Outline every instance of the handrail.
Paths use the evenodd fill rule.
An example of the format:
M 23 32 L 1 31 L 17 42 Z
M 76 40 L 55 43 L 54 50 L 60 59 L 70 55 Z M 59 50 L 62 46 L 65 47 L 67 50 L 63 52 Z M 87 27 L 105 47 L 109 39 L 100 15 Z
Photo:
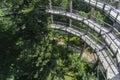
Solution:
M 100 48 L 95 51 L 99 51 L 104 54 L 102 55 L 105 57 L 107 57 L 103 55 L 105 54 L 101 51 L 102 48 L 100 46 L 96 46 L 97 43 L 99 45 L 99 43 L 97 42 L 94 43 L 94 42 L 90 40 L 91 43 L 90 42 L 90 46 L 92 44 L 95 44 L 95 49 L 98 48 Z M 84 22 L 86 19 L 88 22 L 94 25 L 94 29 L 96 25 L 91 22 L 86 18 L 82 17 Z M 105 58 L 108 63 L 109 67 L 113 68 L 109 65 L 111 65 L 107 59 Z M 101 27 L 103 27 L 102 25 L 100 28 L 101 31 Z M 87 38 L 88 39 L 90 38 L 86 37 L 85 39 Z M 86 35 L 81 35 L 83 36 L 87 35 L 85 34 Z M 79 33 L 77 32 L 76 32 L 74 33 Z M 106 50 L 105 52 L 107 53 Z M 106 33 L 105 35 L 107 35 Z M 65 10 L 65 9 L 64 8 L 64 10 Z M 58 11 L 59 11 L 59 10 L 58 9 Z M 79 15 L 78 14 L 78 16 L 79 16 Z M 85 40 L 85 41 L 86 41 L 87 40 Z M 108 55 L 107 54 L 107 56 L 108 56 Z M 111 62 L 112 62 L 112 61 L 111 60 Z M 113 62 L 113 64 L 114 64 L 114 63 Z M 114 73 L 114 70 L 113 71 Z
M 118 48 L 120 46 L 112 39 L 112 37 L 107 34 L 108 32 L 110 32 L 109 30 L 108 32 L 102 30 L 103 27 L 105 28 L 104 26 L 102 26 L 100 28 L 96 26 L 99 25 L 100 26 L 99 24 L 97 24 L 96 23 L 92 21 L 91 23 L 91 20 L 81 16 L 80 15 L 72 14 L 72 13 L 70 14 L 72 17 L 73 15 L 76 16 L 77 20 L 80 17 L 81 18 L 84 19 L 82 20 L 85 23 L 86 19 L 89 23 L 86 25 L 91 26 L 89 25 L 90 24 L 94 25 L 94 28 L 91 28 L 95 30 L 96 27 L 99 28 L 100 30 L 104 32 L 105 35 L 111 38 L 110 39 L 112 39 L 112 42 L 114 42 Z M 60 10 L 61 12 L 63 12 L 63 13 L 68 13 L 65 11 Z M 113 35 L 116 38 L 116 36 L 115 35 Z M 59 7 L 59 9 L 62 9 Z M 57 9 L 57 11 L 60 11 Z M 114 30 L 114 32 L 117 32 Z M 53 7 L 54 8 L 54 7 Z M 55 8 L 56 9 L 56 8 Z M 54 10 L 54 9 L 53 9 Z M 65 10 L 65 9 L 64 9 Z M 106 30 L 106 29 L 105 29 Z M 112 30 L 113 31 L 113 30 Z M 100 33 L 100 32 L 99 32 Z M 101 34 L 102 34 L 102 33 Z M 118 40 L 119 40 L 119 39 Z
M 71 28 L 75 29 L 75 30 L 83 33 L 85 34 L 81 36 L 88 35 L 92 38 L 95 39 L 97 43 L 103 45 L 102 47 L 105 47 L 106 46 L 105 43 L 102 42 L 98 40 L 97 41 L 95 37 L 95 36 L 88 32 L 85 31 L 87 30 L 82 29 L 72 25 Z M 58 24 L 68 27 L 70 25 L 68 23 L 58 22 L 54 21 L 53 24 Z M 76 31 L 76 33 L 77 33 L 77 32 Z
M 119 47 L 116 42 L 116 44 L 114 40 L 112 40 L 111 44 L 112 43 L 112 47 L 110 43 L 110 48 L 111 48 L 111 50 L 113 50 L 113 51 L 115 54 L 114 54 L 116 58 L 118 63 L 119 62 L 119 58 L 118 57 L 120 57 L 120 56 L 118 56 L 119 54 L 118 53 L 116 54 L 116 52 L 118 51 L 117 49 L 119 49 L 119 48 L 116 48 L 117 46 Z M 105 34 L 101 36 L 106 40 L 106 38 L 110 38 L 110 39 L 113 39 L 111 38 L 111 35 L 108 34 L 106 34 L 106 32 L 104 30 Z M 68 14 L 69 12 L 61 11 L 60 14 L 66 15 L 66 13 Z M 86 21 L 86 20 L 89 21 L 89 20 L 87 20 L 86 18 L 83 18 L 84 20 L 81 21 Z M 94 29 L 97 26 L 95 24 L 93 24 L 94 25 Z M 106 42 L 109 45 L 109 42 Z M 112 49 L 114 45 L 114 49 Z M 70 14 L 72 17 L 73 15 Z M 58 10 L 58 12 L 60 11 Z M 74 16 L 75 16 L 75 13 Z M 79 15 L 76 15 L 79 16 Z M 61 12 L 63 12 L 61 13 Z M 118 55 L 116 56 L 116 55 Z M 89 26 L 89 25 L 88 26 Z M 100 28 L 101 28 L 101 27 Z M 101 32 L 101 31 L 100 32 Z M 106 36 L 106 37 L 105 36 Z M 114 43 L 113 43 L 114 42 Z M 118 67 L 119 67 L 119 66 Z
M 77 27 L 73 25 L 71 25 L 71 27 L 81 32 L 84 32 L 85 36 L 87 34 L 97 41 L 98 42 L 103 45 L 105 46 L 107 45 L 103 42 L 99 40 L 97 40 L 97 37 L 90 33 L 90 32 L 80 28 L 81 27 Z M 67 23 L 60 22 L 56 21 L 53 21 L 54 24 L 60 24 L 65 26 L 68 27 L 70 25 Z
M 99 40 L 96 39 L 98 38 L 91 33 L 90 32 L 80 28 L 81 27 L 77 27 L 73 25 L 71 25 L 72 29 L 73 27 L 74 29 L 84 33 L 84 35 L 87 35 L 93 39 L 98 43 L 96 44 L 103 45 L 101 50 L 105 48 L 108 50 L 106 46 L 107 46 L 106 43 L 103 42 Z M 54 21 L 53 24 L 58 24 L 63 25 L 67 27 L 70 25 L 67 23 L 60 22 Z M 112 60 L 111 58 L 110 58 L 113 63 L 115 64 Z M 108 56 L 109 56 L 109 55 L 108 54 Z
M 120 36 L 120 32 L 115 28 L 111 25 L 99 19 L 92 15 L 91 15 L 93 19 L 94 17 L 93 21 L 97 22 L 95 23 L 102 22 L 101 26 L 102 25 L 105 25 L 105 28 L 108 29 L 113 30 L 113 31 L 118 33 Z M 80 15 L 82 15 L 82 18 L 89 19 L 88 14 L 87 16 L 80 14 L 80 11 L 72 9 L 72 13 L 73 13 L 79 16 Z M 52 6 L 52 10 L 53 9 L 60 11 L 69 11 L 69 9 L 56 6 Z
M 53 21 L 54 24 L 60 24 L 65 26 L 68 27 L 70 25 L 67 23 L 65 23 L 57 21 Z M 73 25 L 70 26 L 73 27 L 75 29 L 76 29 L 81 32 L 82 31 L 83 33 L 84 31 L 86 35 L 87 31 L 83 29 L 77 27 Z
M 75 30 L 83 33 L 85 34 L 80 36 L 89 35 L 91 38 L 95 39 L 95 36 L 94 38 L 92 34 L 88 32 L 86 34 L 86 31 L 82 29 L 72 25 L 71 29 L 72 28 L 75 29 Z M 67 27 L 66 24 L 69 25 L 67 23 L 57 22 L 53 22 L 53 24 L 60 24 L 63 26 L 64 26 L 67 28 L 68 26 Z M 107 46 L 103 44 L 106 44 L 100 41 L 96 40 L 97 42 L 98 43 L 103 45 L 105 46 Z M 58 26 L 59 25 L 57 25 L 57 26 Z M 77 33 L 77 32 L 76 31 L 76 33 Z M 65 25 L 64 25 L 64 24 L 65 24 Z
M 102 23 L 107 25 L 108 27 L 113 28 L 112 25 L 111 25 L 107 23 L 102 20 L 99 19 L 92 15 L 90 15 L 94 18 L 93 21 L 98 22 L 96 21 L 101 22 L 102 22 Z M 52 10 L 53 9 L 61 11 L 68 11 L 69 13 L 69 9 L 56 6 L 52 6 Z M 83 15 L 81 16 L 84 17 L 88 19 L 89 19 L 88 14 L 86 12 L 87 16 L 80 14 L 80 11 L 72 9 L 72 13 L 79 15 Z
M 116 9 L 112 6 L 106 3 L 99 0 L 100 1 L 96 0 L 98 1 L 94 0 L 78 0 L 81 1 L 92 6 L 105 12 L 105 14 L 110 15 L 111 18 L 119 23 L 120 23 L 120 20 L 118 20 L 118 15 L 119 17 L 120 19 L 120 11 Z M 115 16 L 111 15 L 111 11 L 116 14 L 118 14 Z
M 101 50 L 101 48 L 100 48 L 100 44 L 96 43 L 96 41 L 90 38 L 86 37 L 84 41 L 89 42 L 90 41 L 90 43 L 87 43 L 90 46 L 95 50 L 97 49 L 97 50 Z M 114 65 L 115 66 L 115 64 L 111 61 L 111 59 L 110 60 L 111 62 L 109 63 L 108 59 L 105 58 L 108 57 L 110 58 L 110 56 L 107 55 L 107 56 L 104 55 L 106 53 L 107 53 L 105 49 L 105 53 L 103 53 L 102 51 L 100 51 L 107 62 L 112 71 L 113 71 L 113 74 L 115 74 L 116 75 L 116 72 L 114 72 L 114 70 L 111 65 Z M 58 27 L 59 25 L 56 24 L 55 26 L 57 26 Z M 92 44 L 94 44 L 94 47 L 92 47 Z M 71 30 L 70 33 L 72 33 L 73 34 Z M 90 40 L 88 41 L 88 40 Z M 67 28 L 67 27 L 66 28 Z M 69 27 L 68 27 L 69 28 Z M 71 28 L 71 27 L 70 27 Z M 75 32 L 76 33 L 76 32 Z M 74 34 L 75 35 L 75 34 Z M 84 36 L 85 37 L 85 36 Z M 87 39 L 87 40 L 86 40 Z M 99 46 L 98 46 L 99 45 Z M 95 48 L 94 48 L 95 47 Z M 97 48 L 98 48 L 98 49 Z M 112 63 L 112 64 L 111 63 Z M 105 65 L 104 65 L 105 66 Z M 106 68 L 107 69 L 107 68 Z M 117 68 L 116 69 L 117 69 Z M 118 74 L 118 73 L 117 74 Z

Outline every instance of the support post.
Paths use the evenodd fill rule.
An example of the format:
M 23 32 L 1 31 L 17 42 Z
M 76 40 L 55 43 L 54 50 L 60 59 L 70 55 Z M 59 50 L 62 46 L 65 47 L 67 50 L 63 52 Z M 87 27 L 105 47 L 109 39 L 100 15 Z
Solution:
M 72 12 L 73 4 L 72 0 L 68 0 L 69 4 L 69 12 Z M 70 37 L 70 34 L 68 32 L 68 38 L 67 45 L 67 49 L 68 49 Z M 72 25 L 72 21 L 73 20 L 69 19 L 69 27 L 73 26 Z
M 93 20 L 93 17 L 95 9 L 92 7 L 91 6 L 91 10 L 90 13 L 88 17 L 89 19 Z
M 51 11 L 52 7 L 52 2 L 53 1 L 49 0 L 49 8 Z M 53 15 L 52 14 L 50 15 L 51 23 L 53 23 Z
M 85 49 L 87 45 L 85 42 L 83 45 L 83 49 L 82 47 L 81 52 L 79 58 L 80 59 L 81 59 Z
M 72 0 L 69 0 L 69 12 L 72 13 L 73 4 Z M 70 28 L 72 25 L 72 21 L 73 20 L 69 19 L 69 24 Z
M 99 60 L 98 57 L 92 69 L 91 68 L 91 72 L 95 70 L 95 69 L 99 64 Z

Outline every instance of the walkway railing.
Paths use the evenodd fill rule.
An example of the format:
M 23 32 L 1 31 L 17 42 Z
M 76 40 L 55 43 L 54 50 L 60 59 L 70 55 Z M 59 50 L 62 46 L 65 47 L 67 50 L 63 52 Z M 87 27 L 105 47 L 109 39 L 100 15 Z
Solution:
M 64 11 L 66 9 L 64 9 L 58 8 L 60 9 L 59 11 L 57 6 L 55 9 L 54 6 L 52 10 L 48 9 L 48 11 L 46 12 L 59 15 L 66 16 L 70 18 L 73 18 L 74 19 L 82 22 L 88 26 L 92 29 L 96 31 L 97 33 L 101 34 L 101 35 L 104 39 L 111 49 L 115 54 L 114 54 L 117 58 L 118 64 L 120 61 L 120 53 L 118 51 L 120 48 L 119 47 L 120 43 L 120 39 L 118 39 L 116 35 L 115 36 L 115 32 L 114 34 L 113 31 L 116 32 L 118 31 L 116 31 L 112 28 L 111 30 L 111 28 L 109 29 L 105 27 L 102 25 L 100 25 L 91 20 L 81 16 L 77 14 L 74 14 L 72 11 L 72 13 Z
M 96 41 L 97 44 L 102 45 L 102 49 L 101 49 L 102 51 L 105 47 L 107 51 L 108 49 L 109 51 L 109 49 L 106 43 L 103 41 L 97 39 L 98 37 L 93 35 L 92 33 L 86 30 L 79 28 L 81 27 L 77 27 L 73 25 L 72 24 L 72 28 L 80 32 L 84 33 L 83 36 L 86 35 L 87 35 Z M 68 27 L 70 25 L 68 23 L 58 22 L 54 21 L 53 23 L 55 24 L 59 24 L 65 26 L 63 27 Z M 110 55 L 110 53 L 108 51 L 109 54 L 107 55 Z M 99 51 L 99 50 L 98 49 L 98 51 Z M 111 58 L 111 60 L 112 60 L 112 59 Z M 114 64 L 114 61 L 113 62 Z
M 95 50 L 100 60 L 103 65 L 103 66 L 109 75 L 107 75 L 107 79 L 110 79 L 119 78 L 119 74 L 118 70 L 116 66 L 117 65 L 113 63 L 115 62 L 112 62 L 111 58 L 112 59 L 108 54 L 106 48 L 103 49 L 103 45 L 101 44 L 104 44 L 100 42 L 96 42 L 96 40 L 92 39 L 91 35 L 90 37 L 88 32 L 87 35 L 85 31 L 85 34 L 84 32 L 80 32 L 78 31 L 83 31 L 85 30 L 79 30 L 81 29 L 77 30 L 72 27 L 66 27 L 66 25 L 64 26 L 62 22 L 62 25 L 55 24 L 51 24 L 52 28 L 56 28 L 57 29 L 66 31 L 72 34 L 81 38 L 91 47 Z M 83 35 L 84 33 L 85 35 Z
M 63 27 L 65 26 L 59 27 L 62 25 L 58 25 L 56 24 L 55 23 L 56 27 L 52 27 L 52 28 L 56 28 L 67 31 L 68 32 L 82 38 L 86 43 L 94 49 L 98 56 L 100 60 L 103 65 L 103 67 L 107 70 L 107 74 L 108 74 L 107 78 L 111 79 L 118 78 L 114 80 L 119 80 L 118 77 L 119 79 L 119 74 L 118 70 L 116 66 L 116 63 L 112 62 L 113 61 L 111 57 L 111 56 L 108 55 L 108 52 L 106 48 L 102 48 L 106 46 L 107 45 L 102 45 L 104 44 L 98 41 L 97 43 L 92 37 L 89 33 L 88 35 L 88 31 L 87 34 L 85 33 L 79 32 L 83 30 L 81 30 L 75 27 L 71 28 L 72 27 Z M 118 52 L 119 47 L 115 42 L 119 42 L 119 39 L 115 39 L 117 38 L 113 35 L 114 33 L 113 31 L 111 34 L 111 29 L 107 28 L 105 28 L 105 27 L 98 24 L 93 21 L 90 20 L 90 19 L 83 17 L 78 14 L 75 13 L 77 12 L 70 13 L 66 11 L 68 11 L 67 9 L 59 10 L 58 8 L 55 10 L 51 9 L 53 10 L 47 9 L 46 11 L 49 13 L 61 15 L 70 17 L 71 18 L 78 20 L 82 22 L 87 25 L 93 29 L 97 32 L 100 33 L 105 40 L 107 44 L 110 44 L 109 46 L 111 46 L 112 45 L 111 49 L 112 48 L 114 44 L 114 49 L 115 47 L 117 50 L 118 51 L 114 50 L 113 49 L 114 53 L 116 51 L 118 54 L 119 50 Z M 113 36 L 115 37 L 114 41 L 113 39 L 112 35 Z M 110 43 L 109 42 L 109 40 L 113 40 Z M 116 32 L 118 31 L 112 30 Z M 53 26 L 54 24 L 50 25 Z M 117 48 L 116 48 L 116 44 L 117 46 Z M 82 33 L 82 35 L 80 34 Z
M 111 25 L 107 23 L 102 20 L 99 19 L 92 15 L 92 17 L 93 19 L 91 20 L 95 22 L 93 23 L 89 21 L 89 23 L 93 24 L 94 26 L 94 23 L 99 23 L 99 25 L 104 26 L 105 29 L 108 29 L 114 31 L 114 32 L 119 34 L 120 36 L 120 32 L 115 28 Z M 70 13 L 71 17 L 73 15 L 74 17 L 75 15 L 77 19 L 78 18 L 81 17 L 79 18 L 89 19 L 88 13 L 85 17 L 85 15 L 82 15 L 84 14 L 80 12 L 80 11 L 72 9 L 72 13 Z M 64 8 L 56 6 L 52 6 L 52 10 L 58 11 L 59 13 L 59 11 L 64 13 L 63 14 L 68 12 L 69 14 L 69 9 Z
M 112 6 L 106 3 L 99 0 L 100 1 L 96 0 L 78 0 L 81 1 L 90 5 L 105 12 L 105 14 L 110 16 L 112 19 L 113 20 L 119 23 L 120 25 L 120 11 L 116 9 Z

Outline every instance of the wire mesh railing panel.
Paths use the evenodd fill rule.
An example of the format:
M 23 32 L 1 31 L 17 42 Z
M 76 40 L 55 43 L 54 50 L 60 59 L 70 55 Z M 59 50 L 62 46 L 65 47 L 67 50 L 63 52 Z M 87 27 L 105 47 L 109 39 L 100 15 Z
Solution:
M 97 8 L 98 9 L 99 9 L 105 12 L 105 14 L 110 16 L 113 20 L 118 22 L 119 24 L 120 22 L 120 10 L 119 10 L 107 3 L 99 0 L 95 1 L 97 0 L 79 0 L 82 1 L 85 3 Z
M 107 39 L 106 41 L 109 42 L 108 38 L 113 41 L 111 42 L 113 44 L 109 45 L 112 49 L 114 51 L 115 54 L 117 50 L 116 49 L 117 49 L 117 47 L 119 47 L 118 44 L 113 39 L 114 38 L 114 34 L 112 38 L 108 33 L 106 33 L 104 30 L 103 32 L 105 32 L 105 34 L 104 34 L 106 37 Z M 91 21 L 87 20 L 88 23 L 88 26 L 91 26 L 91 24 L 94 26 L 94 29 L 97 29 L 98 30 L 99 29 L 99 31 L 98 31 L 100 33 L 102 29 L 102 28 L 105 28 L 101 26 L 101 27 L 96 27 L 96 25 L 93 23 Z M 84 19 L 83 21 L 85 21 Z M 71 14 L 72 15 L 72 14 Z M 108 40 L 108 41 L 107 40 Z M 109 44 L 109 43 L 108 43 Z
M 91 26 L 92 25 L 95 26 L 94 29 L 97 29 L 98 28 L 99 30 L 98 32 L 100 32 L 103 31 L 104 26 L 101 27 L 99 28 L 99 27 L 97 27 L 97 25 L 94 25 L 94 23 L 88 20 L 87 21 L 88 22 L 88 26 Z M 103 22 L 105 26 L 106 24 L 107 28 L 110 28 L 108 29 L 108 33 L 111 29 L 112 31 L 117 32 L 116 30 L 112 28 L 112 26 L 104 22 Z M 70 14 L 71 16 L 75 16 L 73 14 Z M 83 16 L 83 21 L 85 20 Z M 97 19 L 94 17 L 95 20 Z M 63 9 L 59 8 L 60 9 L 63 10 Z M 105 27 L 105 30 L 106 30 L 106 27 Z M 116 37 L 116 36 L 113 36 Z M 76 11 L 75 12 L 76 13 Z M 108 26 L 110 26 L 108 27 Z M 107 33 L 105 32 L 107 34 Z M 57 8 L 56 8 L 57 9 Z M 64 10 L 65 10 L 65 9 Z M 100 21 L 100 20 L 99 20 Z M 111 36 L 110 36 L 111 37 Z M 111 38 L 112 39 L 112 38 Z M 116 42 L 115 42 L 116 43 Z M 117 44 L 116 45 L 117 45 Z
M 106 70 L 108 68 L 105 67 L 105 63 L 107 67 L 108 65 L 109 67 L 113 73 L 110 74 L 115 74 L 113 76 L 117 74 L 118 74 L 117 69 L 115 65 L 116 64 L 111 61 L 112 58 L 107 54 L 106 50 L 103 49 L 102 52 L 101 50 L 102 46 L 99 44 L 93 39 L 92 40 L 90 36 L 89 38 L 86 34 L 86 36 L 81 36 L 84 41 L 90 46 L 97 51 L 99 51 L 101 52 L 96 52 L 100 55 L 98 56 L 102 56 L 100 57 L 105 60 L 104 62 L 104 66 Z M 70 33 L 72 33 L 71 31 Z M 75 34 L 74 33 L 74 35 L 75 35 Z M 101 53 L 102 53 L 102 54 L 101 55 Z M 112 65 L 112 66 L 111 67 L 111 65 Z M 114 65 L 114 66 L 113 67 L 113 65 Z
M 99 26 L 104 26 L 105 29 L 110 30 L 114 30 L 115 33 L 115 30 L 118 34 L 119 32 L 119 31 L 111 25 L 107 23 L 102 20 L 99 19 L 92 15 L 93 21 L 95 21 L 95 23 L 99 23 L 101 25 Z M 80 14 L 80 11 L 74 10 L 71 11 L 73 12 L 69 15 L 74 16 L 76 16 L 76 18 L 80 18 L 78 17 L 82 18 L 86 19 L 84 18 L 89 19 L 89 17 L 85 15 L 84 16 L 81 12 Z M 64 13 L 69 10 L 61 7 L 59 7 L 53 6 L 53 10 L 54 8 L 57 12 L 57 10 L 60 11 L 66 11 Z M 89 23 L 91 23 L 90 20 Z M 75 14 L 72 14 L 73 13 Z M 94 26 L 94 23 L 93 24 Z

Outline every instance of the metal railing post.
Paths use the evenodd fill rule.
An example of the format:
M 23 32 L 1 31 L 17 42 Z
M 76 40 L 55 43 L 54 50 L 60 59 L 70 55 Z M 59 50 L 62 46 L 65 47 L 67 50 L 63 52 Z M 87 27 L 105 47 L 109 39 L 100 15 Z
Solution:
M 79 59 L 81 59 L 85 49 L 87 45 L 85 42 L 83 45 L 83 47 L 80 54 Z

